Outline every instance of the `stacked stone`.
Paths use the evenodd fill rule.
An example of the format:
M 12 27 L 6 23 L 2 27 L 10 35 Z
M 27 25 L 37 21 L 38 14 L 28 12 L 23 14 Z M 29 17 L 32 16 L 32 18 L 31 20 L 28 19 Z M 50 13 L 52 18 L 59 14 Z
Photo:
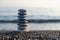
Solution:
M 27 25 L 28 27 L 27 22 L 28 24 L 26 17 L 27 13 L 26 15 L 26 10 L 24 9 L 19 9 L 18 12 L 19 12 L 18 15 L 18 31 L 22 32 L 27 31 L 29 31 L 29 27 L 28 29 Z

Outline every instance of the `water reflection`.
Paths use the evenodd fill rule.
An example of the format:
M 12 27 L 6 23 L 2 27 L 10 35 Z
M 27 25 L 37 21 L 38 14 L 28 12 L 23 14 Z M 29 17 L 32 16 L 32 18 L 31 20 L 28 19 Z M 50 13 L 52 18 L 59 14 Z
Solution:
M 60 23 L 29 23 L 28 26 L 31 30 L 60 30 Z M 0 30 L 4 29 L 5 30 L 17 30 L 18 25 L 16 24 L 18 23 L 0 23 Z

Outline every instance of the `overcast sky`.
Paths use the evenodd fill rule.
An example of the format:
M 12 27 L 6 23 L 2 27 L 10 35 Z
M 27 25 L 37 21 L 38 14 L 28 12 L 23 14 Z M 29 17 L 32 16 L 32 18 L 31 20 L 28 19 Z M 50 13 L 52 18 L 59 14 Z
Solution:
M 40 7 L 45 8 L 56 8 L 57 12 L 56 10 L 55 16 L 57 13 L 57 17 L 59 15 L 60 17 L 60 0 L 0 0 L 0 7 L 37 7 L 42 8 Z M 55 13 L 51 14 L 51 15 L 55 15 L 53 14 Z
M 49 7 L 56 8 L 60 8 L 60 0 L 0 0 L 0 7 L 17 7 L 21 6 L 22 8 L 22 6 L 27 7 Z

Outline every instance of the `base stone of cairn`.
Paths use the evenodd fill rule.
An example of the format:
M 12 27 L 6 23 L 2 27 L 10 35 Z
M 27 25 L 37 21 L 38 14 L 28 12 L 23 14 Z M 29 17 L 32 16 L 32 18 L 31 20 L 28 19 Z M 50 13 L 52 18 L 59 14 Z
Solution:
M 18 15 L 18 31 L 23 32 L 29 32 L 30 30 L 27 23 L 28 23 L 27 19 L 26 18 L 26 14 L 27 16 L 26 11 L 25 9 L 19 9 L 18 12 L 19 12 Z

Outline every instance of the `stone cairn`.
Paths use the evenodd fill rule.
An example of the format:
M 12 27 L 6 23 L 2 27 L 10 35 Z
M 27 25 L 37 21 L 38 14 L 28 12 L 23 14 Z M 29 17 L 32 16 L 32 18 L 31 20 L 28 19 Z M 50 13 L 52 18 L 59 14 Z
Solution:
M 24 9 L 19 9 L 18 12 L 19 12 L 18 15 L 18 31 L 23 32 L 28 32 L 29 30 L 30 29 L 26 26 L 28 26 L 27 23 L 28 23 L 26 17 L 27 13 L 26 15 L 26 10 Z

